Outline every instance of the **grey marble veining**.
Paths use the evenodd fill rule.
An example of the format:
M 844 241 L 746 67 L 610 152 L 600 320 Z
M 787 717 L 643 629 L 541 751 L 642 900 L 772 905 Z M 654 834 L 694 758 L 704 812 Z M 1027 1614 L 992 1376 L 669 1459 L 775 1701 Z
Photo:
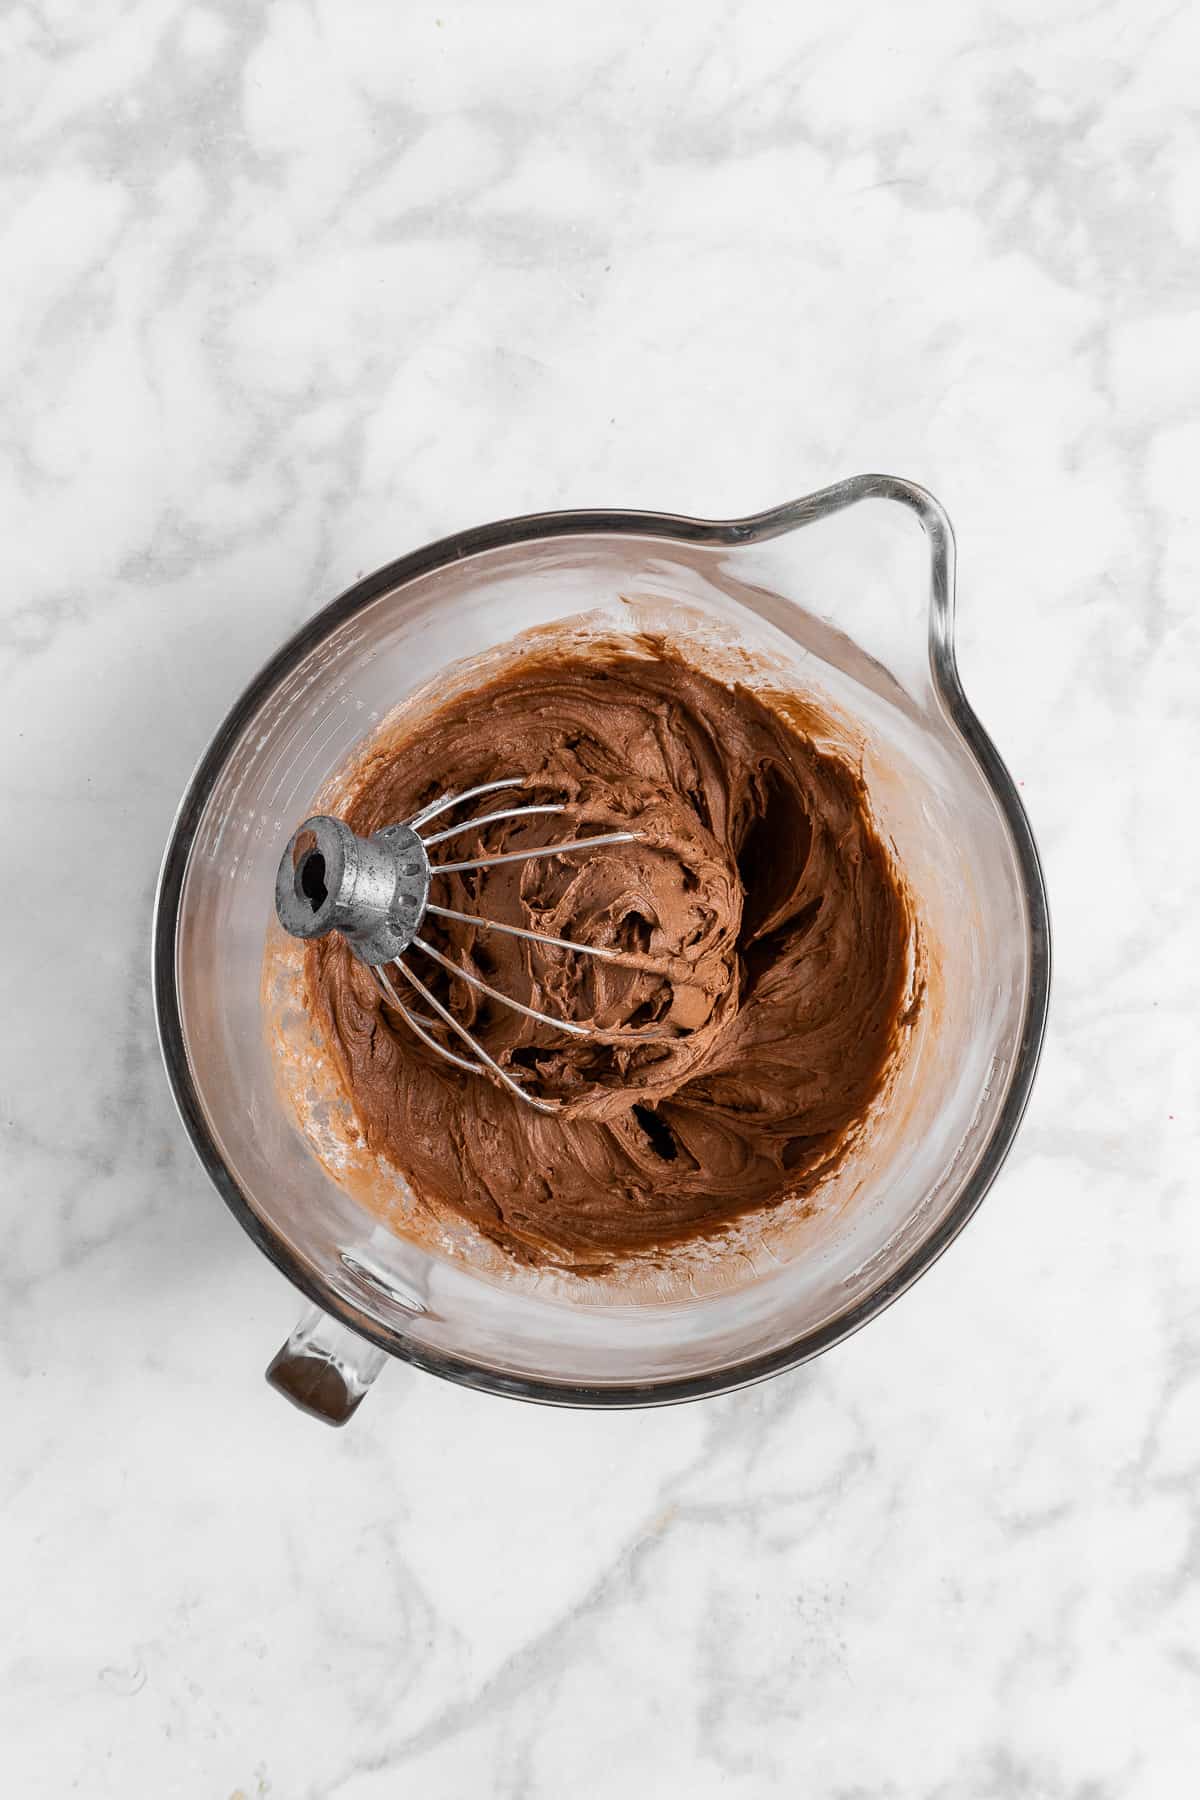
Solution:
M 1196 1226 L 1197 770 L 1200 393 L 1200 19 L 1179 3 L 675 4 L 211 4 L 42 1 L 0 18 L 0 374 L 2 826 L 10 877 L 37 832 L 68 879 L 35 903 L 10 879 L 1 949 L 4 1257 L 0 1266 L 0 1740 L 17 1795 L 252 1800 L 678 1795 L 693 1800 L 1174 1800 L 1195 1792 L 1200 1751 L 1200 1229 Z M 913 1293 L 836 1353 L 766 1387 L 701 1406 L 614 1417 L 524 1409 L 390 1369 L 349 1432 L 323 1433 L 265 1389 L 259 1372 L 291 1324 L 296 1301 L 211 1194 L 174 1121 L 152 1033 L 147 932 L 156 866 L 184 780 L 234 695 L 286 633 L 356 574 L 460 525 L 553 506 L 620 504 L 730 516 L 865 468 L 896 469 L 942 497 L 960 536 L 960 655 L 968 692 L 1021 784 L 1045 858 L 1057 942 L 1052 1034 L 1020 1143 L 978 1219 Z

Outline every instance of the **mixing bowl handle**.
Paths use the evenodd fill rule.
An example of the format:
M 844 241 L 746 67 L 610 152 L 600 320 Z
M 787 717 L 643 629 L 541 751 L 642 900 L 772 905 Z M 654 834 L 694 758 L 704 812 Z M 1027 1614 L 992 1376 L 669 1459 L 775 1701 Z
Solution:
M 268 1382 L 302 1411 L 335 1427 L 345 1424 L 354 1413 L 388 1359 L 382 1351 L 316 1307 L 308 1309 L 265 1371 Z

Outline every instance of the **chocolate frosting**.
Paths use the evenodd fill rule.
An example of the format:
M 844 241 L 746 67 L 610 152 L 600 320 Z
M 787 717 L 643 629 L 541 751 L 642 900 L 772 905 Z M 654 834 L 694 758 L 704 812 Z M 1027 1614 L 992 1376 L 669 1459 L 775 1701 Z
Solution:
M 593 1272 L 690 1238 L 713 1235 L 746 1212 L 812 1193 L 847 1153 L 895 1055 L 906 1021 L 911 922 L 903 885 L 872 825 L 859 772 L 813 744 L 824 722 L 807 704 L 724 685 L 678 659 L 664 643 L 645 639 L 635 653 L 532 655 L 504 669 L 490 685 L 453 699 L 410 736 L 377 744 L 354 774 L 343 816 L 362 834 L 408 817 L 439 794 L 522 773 L 528 788 L 440 818 L 428 831 L 508 805 L 566 802 L 566 812 L 468 830 L 430 852 L 436 863 L 617 830 L 637 830 L 639 841 L 434 878 L 433 900 L 455 910 L 618 951 L 611 962 L 428 916 L 422 933 L 446 954 L 515 999 L 594 1028 L 596 1039 L 572 1039 L 487 999 L 413 948 L 410 965 L 510 1073 L 562 1110 L 542 1115 L 491 1081 L 453 1069 L 415 1038 L 337 936 L 306 948 L 306 1001 L 325 1033 L 368 1145 L 404 1171 L 417 1193 L 452 1210 L 521 1261 Z

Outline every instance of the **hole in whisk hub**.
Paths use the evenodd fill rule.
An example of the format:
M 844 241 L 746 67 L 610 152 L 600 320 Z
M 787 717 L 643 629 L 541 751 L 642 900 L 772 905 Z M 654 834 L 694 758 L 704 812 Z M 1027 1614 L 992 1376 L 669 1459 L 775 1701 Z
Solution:
M 318 913 L 327 901 L 326 864 L 323 854 L 318 850 L 313 850 L 304 859 L 298 872 L 298 891 L 308 902 L 314 914 Z

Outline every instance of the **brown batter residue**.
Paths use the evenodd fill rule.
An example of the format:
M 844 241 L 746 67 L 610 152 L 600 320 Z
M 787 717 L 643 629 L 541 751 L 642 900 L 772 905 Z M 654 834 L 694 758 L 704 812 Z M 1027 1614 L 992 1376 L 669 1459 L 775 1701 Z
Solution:
M 455 1070 L 417 1041 L 336 935 L 306 948 L 307 1006 L 324 1028 L 368 1145 L 403 1171 L 417 1192 L 450 1209 L 523 1262 L 595 1271 L 654 1248 L 716 1233 L 737 1217 L 813 1191 L 844 1158 L 894 1058 L 906 1019 L 911 922 L 902 884 L 872 826 L 860 777 L 747 689 L 719 684 L 653 643 L 651 655 L 531 656 L 426 720 L 412 738 L 374 750 L 356 773 L 345 817 L 362 834 L 407 817 L 436 795 L 523 772 L 529 789 L 500 803 L 568 802 L 568 812 L 465 832 L 432 856 L 447 861 L 613 830 L 637 829 L 642 841 L 435 879 L 433 899 L 452 909 L 623 952 L 617 964 L 430 917 L 423 935 L 514 999 L 604 1030 L 651 1029 L 661 1041 L 616 1045 L 570 1039 L 484 998 L 412 950 L 412 965 L 498 1061 L 539 1095 L 566 1103 L 557 1116 L 539 1114 L 490 1081 Z

